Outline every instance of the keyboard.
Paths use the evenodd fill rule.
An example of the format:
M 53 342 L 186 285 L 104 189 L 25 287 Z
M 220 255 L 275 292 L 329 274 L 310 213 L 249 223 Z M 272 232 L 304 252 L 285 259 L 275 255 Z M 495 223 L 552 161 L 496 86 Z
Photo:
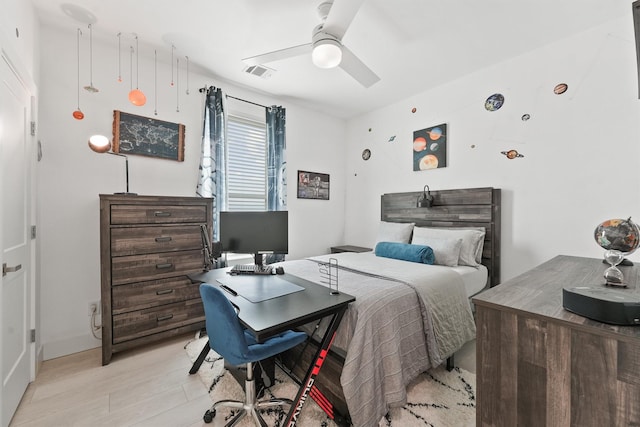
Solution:
M 235 265 L 231 268 L 230 274 L 248 274 L 267 275 L 272 274 L 272 266 L 268 265 L 264 266 L 248 264 L 241 264 Z

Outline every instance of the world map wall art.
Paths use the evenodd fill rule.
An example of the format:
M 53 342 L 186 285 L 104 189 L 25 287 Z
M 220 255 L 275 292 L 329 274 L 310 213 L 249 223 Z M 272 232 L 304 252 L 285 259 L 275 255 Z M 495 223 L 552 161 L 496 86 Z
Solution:
M 413 136 L 413 170 L 417 171 L 447 167 L 447 124 L 441 124 L 421 130 L 414 131 Z
M 114 115 L 113 131 L 114 135 L 114 152 L 127 155 L 131 154 L 162 158 L 184 162 L 184 149 L 185 125 L 135 115 L 115 110 Z

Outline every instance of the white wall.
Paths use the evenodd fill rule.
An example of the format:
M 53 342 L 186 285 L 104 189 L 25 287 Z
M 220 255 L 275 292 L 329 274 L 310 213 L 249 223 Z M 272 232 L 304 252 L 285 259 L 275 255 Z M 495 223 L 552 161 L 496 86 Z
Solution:
M 80 106 L 86 117 L 80 122 L 71 116 L 77 105 L 76 27 L 60 30 L 44 25 L 40 40 L 42 54 L 40 116 L 40 138 L 43 144 L 43 159 L 39 164 L 39 200 L 43 214 L 40 226 L 42 253 L 42 333 L 45 360 L 101 345 L 89 332 L 88 303 L 100 300 L 99 247 L 99 194 L 125 191 L 124 159 L 95 153 L 87 147 L 87 138 L 94 133 L 112 134 L 113 109 L 186 125 L 185 162 L 129 155 L 130 191 L 143 195 L 195 195 L 201 137 L 203 96 L 197 89 L 206 85 L 220 86 L 227 94 L 265 105 L 282 105 L 287 108 L 288 205 L 290 213 L 290 259 L 328 251 L 330 246 L 342 243 L 345 184 L 345 162 L 341 154 L 344 145 L 346 124 L 342 121 L 219 81 L 211 77 L 190 73 L 190 95 L 186 96 L 186 70 L 181 70 L 179 112 L 175 86 L 171 88 L 170 50 L 158 53 L 158 115 L 154 116 L 154 69 L 153 52 L 144 52 L 141 46 L 139 85 L 149 99 L 144 107 L 135 107 L 128 102 L 127 94 L 130 89 L 128 46 L 123 43 L 122 70 L 124 82 L 118 84 L 117 39 L 110 45 L 94 39 L 93 83 L 100 91 L 93 95 L 81 89 Z M 299 168 L 331 174 L 331 199 L 327 201 L 296 200 L 296 172 Z M 88 39 L 86 32 L 81 42 L 81 87 L 89 84 Z M 230 101 L 230 108 L 245 108 L 240 104 Z
M 191 95 L 181 95 L 180 112 L 176 112 L 175 91 L 166 85 L 171 73 L 167 64 L 161 65 L 157 118 L 186 124 L 186 160 L 182 163 L 130 155 L 130 190 L 142 194 L 193 195 L 196 182 L 203 99 L 196 89 L 209 83 L 222 87 L 228 94 L 267 105 L 282 104 L 287 108 L 288 197 L 290 216 L 290 259 L 328 251 L 329 246 L 343 243 L 372 246 L 380 214 L 380 195 L 386 192 L 421 190 L 425 183 L 433 189 L 491 186 L 502 189 L 502 279 L 507 279 L 559 253 L 598 257 L 603 253 L 593 240 L 593 230 L 604 218 L 640 216 L 638 165 L 640 157 L 635 47 L 630 16 L 546 47 L 349 121 L 348 123 L 216 80 L 213 76 L 190 75 Z M 150 99 L 145 107 L 134 107 L 128 103 L 128 56 L 123 54 L 125 83 L 117 83 L 117 47 L 94 42 L 94 83 L 101 91 L 97 94 L 81 93 L 80 105 L 86 116 L 81 122 L 70 116 L 76 105 L 75 27 L 62 32 L 45 26 L 41 32 L 40 134 L 44 156 L 39 165 L 39 184 L 42 296 L 42 335 L 46 359 L 101 345 L 89 335 L 87 304 L 99 299 L 99 265 L 98 194 L 124 191 L 123 159 L 95 154 L 86 147 L 87 136 L 98 131 L 110 135 L 113 109 L 154 117 L 152 52 L 140 58 L 140 87 Z M 448 126 L 448 167 L 436 170 L 412 172 L 412 131 L 447 122 Z M 297 169 L 331 174 L 331 196 L 329 201 L 300 200 L 296 198 Z M 486 112 L 483 100 L 496 91 L 506 95 L 505 105 L 497 112 Z M 570 91 L 560 97 L 552 93 L 554 84 L 568 82 Z M 526 157 L 509 160 L 499 152 L 514 148 Z M 365 147 L 374 153 L 367 163 L 360 158 Z M 88 83 L 88 67 L 83 65 L 81 86 Z M 532 116 L 526 123 L 519 119 L 525 112 Z
M 558 254 L 601 257 L 604 251 L 594 242 L 593 230 L 604 219 L 633 217 L 640 223 L 640 200 L 638 170 L 640 165 L 640 143 L 638 85 L 632 20 L 629 16 L 484 70 L 352 120 L 348 122 L 346 242 L 369 247 L 374 244 L 380 213 L 380 195 L 387 192 L 421 191 L 426 183 L 432 190 L 489 186 L 502 189 L 502 280 L 506 280 Z M 412 132 L 442 123 L 448 124 L 448 167 L 415 173 L 412 169 Z M 497 91 L 507 98 L 501 110 L 489 112 L 484 109 L 484 100 Z M 509 160 L 500 152 L 515 148 L 526 157 Z M 553 93 L 554 85 L 562 82 L 569 84 L 569 90 L 561 97 Z M 360 157 L 364 148 L 372 149 L 371 159 L 365 163 Z M 525 122 L 520 119 L 527 112 L 532 118 Z M 396 135 L 395 142 L 387 142 L 392 135 Z
M 8 49 L 16 54 L 15 60 L 28 71 L 29 76 L 36 82 L 38 81 L 38 62 L 39 58 L 38 39 L 38 22 L 32 5 L 30 1 L 5 0 L 0 0 L 0 30 L 3 34 L 3 40 L 8 42 L 8 46 L 3 46 L 3 49 Z

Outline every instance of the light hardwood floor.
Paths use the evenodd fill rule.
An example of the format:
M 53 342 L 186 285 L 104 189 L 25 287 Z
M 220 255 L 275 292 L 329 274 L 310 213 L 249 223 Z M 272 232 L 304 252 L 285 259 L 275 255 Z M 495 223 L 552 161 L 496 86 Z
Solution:
M 187 342 L 193 338 L 193 333 L 140 349 L 116 354 L 109 365 L 101 366 L 101 348 L 94 349 L 44 362 L 35 381 L 30 384 L 9 427 L 123 426 L 188 427 L 203 426 L 202 415 L 211 404 L 206 388 L 198 376 L 187 374 L 191 364 L 184 349 Z
M 111 364 L 101 366 L 101 349 L 98 348 L 44 362 L 35 381 L 30 384 L 9 427 L 131 426 L 178 427 L 212 426 L 216 424 L 203 424 L 202 416 L 212 403 L 205 387 L 198 375 L 189 375 L 188 370 L 192 366 L 183 347 L 195 336 L 189 334 L 140 349 L 115 354 Z M 475 373 L 475 341 L 471 341 L 456 354 L 456 365 Z

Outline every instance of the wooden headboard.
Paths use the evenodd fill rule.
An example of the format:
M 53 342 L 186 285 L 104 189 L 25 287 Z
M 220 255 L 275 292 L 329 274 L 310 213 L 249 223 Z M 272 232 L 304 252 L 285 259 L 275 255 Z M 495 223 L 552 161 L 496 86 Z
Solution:
M 500 268 L 501 190 L 489 187 L 483 188 L 444 190 L 430 192 L 434 199 L 433 206 L 429 208 L 417 207 L 417 200 L 424 192 L 389 193 L 381 195 L 381 220 L 391 222 L 413 222 L 417 226 L 440 227 L 484 227 L 486 231 L 482 260 L 482 264 L 488 268 L 488 282 L 491 287 L 500 283 Z

